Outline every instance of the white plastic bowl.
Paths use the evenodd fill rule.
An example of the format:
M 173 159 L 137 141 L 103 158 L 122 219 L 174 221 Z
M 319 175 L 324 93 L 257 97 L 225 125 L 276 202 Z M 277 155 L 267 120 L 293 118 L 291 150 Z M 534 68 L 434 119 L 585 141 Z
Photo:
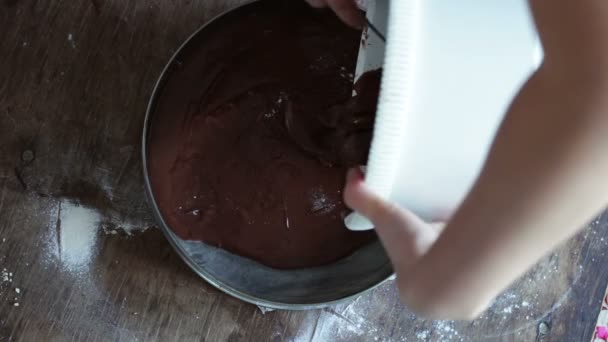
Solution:
M 459 1 L 437 0 L 400 0 L 390 2 L 387 39 L 382 87 L 366 178 L 367 185 L 380 196 L 409 209 L 428 221 L 449 216 L 460 204 L 477 178 L 497 130 L 515 94 L 542 61 L 542 50 L 526 0 L 465 0 Z M 372 224 L 360 215 L 351 215 L 346 220 L 347 227 L 354 230 L 372 229 Z

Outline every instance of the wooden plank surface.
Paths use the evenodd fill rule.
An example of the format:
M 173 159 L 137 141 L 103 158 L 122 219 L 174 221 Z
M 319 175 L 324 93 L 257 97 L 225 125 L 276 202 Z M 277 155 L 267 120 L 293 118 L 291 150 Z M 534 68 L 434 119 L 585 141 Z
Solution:
M 608 216 L 599 217 L 589 228 L 545 260 L 505 294 L 481 318 L 473 322 L 420 321 L 400 304 L 393 284 L 389 283 L 349 303 L 307 312 L 266 312 L 220 293 L 203 282 L 179 260 L 153 222 L 144 198 L 139 155 L 139 139 L 148 98 L 164 64 L 185 38 L 209 18 L 243 1 L 76 0 L 72 1 L 1 0 L 0 5 L 0 219 L 0 341 L 70 340 L 95 341 L 476 341 L 589 341 L 608 279 L 606 243 L 602 237 L 608 232 Z

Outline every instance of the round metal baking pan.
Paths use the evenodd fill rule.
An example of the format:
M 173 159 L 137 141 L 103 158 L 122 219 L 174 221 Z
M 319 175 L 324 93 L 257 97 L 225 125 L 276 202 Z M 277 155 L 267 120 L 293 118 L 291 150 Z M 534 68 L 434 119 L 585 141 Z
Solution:
M 223 20 L 230 20 L 231 14 L 244 10 L 255 10 L 264 6 L 271 6 L 276 0 L 262 0 L 248 3 L 221 14 L 201 27 L 188 38 L 175 53 L 163 70 L 151 96 L 145 118 L 142 139 L 142 159 L 146 193 L 150 206 L 161 229 L 172 246 L 186 263 L 200 276 L 212 285 L 230 295 L 252 304 L 275 309 L 301 310 L 318 308 L 344 301 L 357 296 L 381 284 L 392 275 L 392 266 L 378 240 L 361 248 L 349 256 L 332 264 L 320 267 L 290 270 L 280 270 L 271 268 L 254 261 L 197 241 L 186 241 L 177 236 L 165 221 L 155 199 L 148 172 L 148 140 L 151 126 L 154 122 L 154 116 L 157 100 L 163 91 L 165 82 L 171 73 L 173 67 L 184 49 L 191 44 L 200 43 L 196 38 L 209 26 Z

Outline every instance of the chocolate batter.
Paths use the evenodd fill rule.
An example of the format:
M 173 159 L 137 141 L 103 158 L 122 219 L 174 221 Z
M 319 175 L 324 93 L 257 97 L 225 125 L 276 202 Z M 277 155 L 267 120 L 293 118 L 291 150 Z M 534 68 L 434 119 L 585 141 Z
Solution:
M 351 232 L 344 227 L 343 218 L 348 212 L 342 201 L 342 190 L 347 166 L 364 163 L 368 153 L 378 89 L 366 93 L 373 95 L 351 99 L 352 80 L 361 33 L 345 27 L 331 12 L 312 10 L 301 1 L 264 0 L 236 10 L 211 23 L 184 48 L 167 74 L 165 83 L 157 99 L 149 140 L 148 162 L 151 182 L 156 201 L 167 224 L 182 238 L 203 241 L 275 268 L 298 268 L 318 266 L 336 261 L 376 238 L 374 232 Z M 363 83 L 373 90 L 379 79 L 379 71 Z

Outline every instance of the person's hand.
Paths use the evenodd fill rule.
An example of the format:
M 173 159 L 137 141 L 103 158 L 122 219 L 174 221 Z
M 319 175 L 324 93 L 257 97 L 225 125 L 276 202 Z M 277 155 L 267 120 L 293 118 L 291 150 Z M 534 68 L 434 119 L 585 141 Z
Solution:
M 397 276 L 398 285 L 404 283 L 399 280 L 407 278 L 406 274 L 411 265 L 415 264 L 428 250 L 438 237 L 444 224 L 430 224 L 423 221 L 413 213 L 381 199 L 366 188 L 363 174 L 360 169 L 356 168 L 348 172 L 344 196 L 345 203 L 352 209 L 367 217 L 374 225 L 392 263 Z
M 340 19 L 350 26 L 359 29 L 363 27 L 364 22 L 364 18 L 362 13 L 359 9 L 355 0 L 306 0 L 311 6 L 317 8 L 321 8 L 328 7 L 332 9 Z

